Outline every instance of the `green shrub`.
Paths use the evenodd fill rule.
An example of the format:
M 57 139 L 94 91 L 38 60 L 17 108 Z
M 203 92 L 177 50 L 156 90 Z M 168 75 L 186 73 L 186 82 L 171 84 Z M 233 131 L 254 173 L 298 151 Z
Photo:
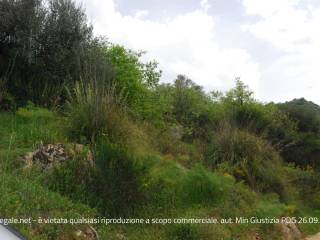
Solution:
M 95 144 L 94 153 L 95 166 L 88 161 L 85 153 L 69 161 L 62 165 L 57 165 L 50 171 L 43 176 L 43 183 L 48 186 L 51 190 L 56 191 L 72 199 L 72 200 L 86 204 L 98 209 L 102 215 L 111 216 L 128 216 L 134 213 L 138 206 L 142 205 L 146 198 L 144 189 L 145 185 L 146 166 L 141 163 L 142 160 L 130 155 L 126 150 L 118 146 L 102 140 Z
M 302 201 L 304 205 L 314 208 L 318 208 L 320 205 L 319 199 L 320 187 L 320 173 L 312 168 L 310 167 L 304 170 L 299 167 L 294 167 L 292 166 L 287 168 L 288 173 L 290 177 L 290 179 L 292 183 L 296 188 L 296 193 L 294 193 L 298 196 L 296 198 L 301 200 Z
M 217 212 L 221 217 L 226 218 L 233 218 L 241 216 L 248 217 L 252 215 L 252 212 L 258 202 L 258 195 L 254 192 L 247 186 L 240 182 L 241 183 L 235 183 L 230 186 L 227 193 L 225 193 L 224 201 L 220 203 Z M 225 177 L 230 178 L 230 175 Z
M 254 210 L 255 216 L 257 216 L 259 218 L 264 218 L 268 217 L 270 218 L 282 216 L 285 212 L 285 205 L 280 202 L 279 197 L 275 194 L 267 194 L 263 196 L 263 198 L 259 202 Z
M 149 172 L 146 184 L 145 182 L 148 201 L 153 209 L 153 212 L 158 212 L 159 209 L 161 213 L 162 212 L 169 209 L 174 208 L 182 204 L 183 204 L 181 194 L 182 182 L 182 178 L 183 180 L 187 171 L 175 162 L 171 161 L 167 161 L 160 158 L 152 167 Z
M 216 133 L 211 145 L 208 146 L 206 157 L 206 164 L 212 168 L 218 168 L 221 166 L 229 166 L 228 172 L 233 175 L 239 180 L 243 180 L 255 190 L 265 192 L 277 192 L 281 197 L 285 197 L 286 193 L 286 177 L 280 156 L 272 147 L 268 142 L 261 138 L 246 131 L 235 129 L 228 125 L 225 125 Z
M 233 179 L 221 176 L 211 172 L 200 166 L 197 166 L 191 169 L 186 169 L 175 162 L 162 160 L 157 164 L 153 166 L 149 174 L 148 182 L 146 182 L 146 190 L 148 198 L 148 201 L 154 212 L 167 210 L 169 209 L 181 207 L 186 208 L 194 206 L 213 206 L 223 202 L 226 198 L 234 182 Z
M 94 142 L 98 137 L 100 135 L 107 133 L 107 129 L 111 129 L 116 126 L 118 118 L 120 118 L 116 112 L 116 98 L 111 88 L 104 86 L 96 86 L 91 83 L 77 82 L 73 91 L 69 95 L 69 101 L 67 102 L 66 109 L 69 124 L 67 130 L 70 138 L 79 141 L 77 142 L 86 141 Z
M 142 124 L 135 123 L 129 118 L 124 106 L 121 97 L 115 95 L 114 88 L 106 86 L 96 86 L 90 83 L 86 84 L 80 82 L 77 83 L 73 93 L 70 93 L 70 97 L 66 107 L 67 119 L 67 133 L 70 139 L 78 142 L 91 143 L 95 143 L 99 137 L 102 137 L 113 143 L 120 145 L 128 149 L 128 151 L 139 154 L 152 150 L 149 144 L 147 135 L 145 132 Z
M 76 156 L 62 165 L 57 165 L 50 171 L 43 176 L 43 182 L 49 189 L 53 191 L 58 192 L 63 195 L 68 197 L 74 201 L 94 206 L 95 203 L 101 201 L 96 193 L 92 191 L 94 189 L 97 179 L 97 174 L 95 169 L 87 159 L 84 152 L 81 156 Z
M 221 202 L 226 198 L 226 194 L 229 190 L 231 182 L 228 179 L 210 172 L 199 166 L 195 168 L 190 170 L 185 176 L 182 182 L 182 191 L 184 202 L 191 204 L 208 205 Z
M 142 206 L 145 199 L 144 186 L 146 171 L 146 167 L 142 164 L 141 160 L 131 155 L 123 148 L 102 140 L 95 146 L 95 159 L 98 169 L 97 181 L 94 190 L 101 200 L 102 199 L 101 203 L 99 207 L 105 214 L 114 216 L 125 215 L 129 216 L 135 212 L 137 205 Z

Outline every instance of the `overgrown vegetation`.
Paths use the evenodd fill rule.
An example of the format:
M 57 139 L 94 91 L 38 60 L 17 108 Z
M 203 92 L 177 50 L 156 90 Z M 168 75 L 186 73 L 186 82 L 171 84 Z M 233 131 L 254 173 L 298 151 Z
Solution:
M 135 52 L 119 45 L 110 43 L 92 36 L 92 28 L 87 22 L 82 9 L 70 0 L 51 0 L 46 3 L 38 0 L 0 0 L 0 167 L 0 217 L 73 217 L 86 215 L 91 217 L 170 218 L 215 218 L 300 216 L 318 216 L 320 189 L 319 175 L 320 145 L 320 106 L 300 98 L 283 104 L 263 103 L 256 100 L 252 91 L 240 79 L 236 80 L 235 87 L 224 93 L 216 91 L 208 93 L 186 76 L 180 75 L 170 84 L 159 83 L 161 72 L 154 61 L 145 63 L 141 60 L 142 52 Z M 133 239 L 247 239 L 257 233 L 266 239 L 281 239 L 279 229 L 277 225 L 224 224 L 185 224 L 169 224 L 93 226 L 103 239 L 117 239 L 122 236 Z M 22 156 L 44 144 L 65 144 L 68 160 L 45 171 L 35 163 L 27 168 Z M 43 225 L 34 223 L 30 225 L 15 225 L 19 230 L 31 239 L 81 239 L 74 234 L 79 228 L 75 226 Z M 319 227 L 303 225 L 304 234 L 319 231 Z M 76 151 L 75 146 L 81 147 L 82 151 Z

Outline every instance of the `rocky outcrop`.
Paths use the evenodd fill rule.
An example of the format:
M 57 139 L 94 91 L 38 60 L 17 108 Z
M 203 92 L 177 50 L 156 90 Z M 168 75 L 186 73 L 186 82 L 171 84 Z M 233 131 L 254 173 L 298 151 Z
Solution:
M 60 164 L 66 162 L 69 158 L 69 157 L 66 152 L 65 146 L 63 144 L 57 143 L 59 144 L 48 144 L 40 145 L 38 149 L 33 152 L 31 152 L 27 153 L 24 157 L 24 161 L 26 162 L 26 167 L 30 167 L 36 164 L 36 165 L 40 166 L 43 170 L 47 170 L 51 168 L 54 164 Z
M 41 144 L 35 151 L 27 153 L 23 158 L 26 169 L 36 165 L 40 167 L 44 171 L 50 169 L 55 165 L 62 164 L 71 159 L 78 154 L 82 154 L 85 150 L 84 149 L 84 145 L 78 144 L 72 144 L 68 149 L 64 144 L 59 143 L 55 144 Z M 94 163 L 92 151 L 88 151 L 86 158 L 91 165 L 95 164 Z

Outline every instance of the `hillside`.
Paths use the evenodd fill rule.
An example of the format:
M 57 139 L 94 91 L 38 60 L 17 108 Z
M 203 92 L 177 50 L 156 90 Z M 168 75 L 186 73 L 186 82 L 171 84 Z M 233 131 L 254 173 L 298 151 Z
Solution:
M 298 122 L 298 126 L 300 131 L 306 132 L 310 131 L 311 132 L 319 133 L 320 129 L 320 106 L 314 103 L 303 98 L 299 99 L 295 99 L 289 102 L 284 103 L 280 104 L 280 108 L 284 111 L 288 113 L 294 119 Z
M 250 239 L 299 239 L 320 232 L 320 135 L 319 126 L 320 106 L 303 99 L 297 99 L 281 104 L 259 102 L 249 87 L 241 79 L 236 79 L 234 87 L 225 92 L 213 91 L 209 93 L 187 76 L 179 75 L 169 83 L 161 83 L 161 72 L 156 61 L 143 62 L 143 54 L 95 36 L 82 8 L 70 0 L 54 0 L 47 3 L 33 0 L 6 1 L 0 1 L 0 175 L 0 225 L 8 224 L 30 239 L 68 240 L 125 239 L 213 240 Z

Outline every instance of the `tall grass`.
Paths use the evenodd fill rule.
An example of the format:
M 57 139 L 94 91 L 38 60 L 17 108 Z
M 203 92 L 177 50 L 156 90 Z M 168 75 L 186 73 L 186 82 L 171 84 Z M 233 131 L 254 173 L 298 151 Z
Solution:
M 235 128 L 227 124 L 224 124 L 215 135 L 211 145 L 208 145 L 206 157 L 206 164 L 211 167 L 233 175 L 239 180 L 245 181 L 249 186 L 258 191 L 265 192 L 276 192 L 282 197 L 286 196 L 287 178 L 282 163 L 281 157 L 279 155 L 267 141 L 258 136 L 246 131 Z
M 125 97 L 120 93 L 115 91 L 115 87 L 104 84 L 98 84 L 93 82 L 85 83 L 81 81 L 77 83 L 72 91 L 69 91 L 69 99 L 66 106 L 66 111 L 68 122 L 66 132 L 70 139 L 82 143 L 88 143 L 93 145 L 98 142 L 101 138 L 106 139 L 111 142 L 126 148 L 131 152 L 140 155 L 148 152 L 152 152 L 152 148 L 150 142 L 148 134 L 146 132 L 144 124 L 135 122 L 130 117 L 129 110 L 126 105 Z
M 131 155 L 123 148 L 105 141 L 101 141 L 96 145 L 95 152 L 95 158 L 98 169 L 98 181 L 95 189 L 99 197 L 103 200 L 100 207 L 107 214 L 122 216 L 133 216 L 135 210 L 138 205 L 141 207 L 145 199 L 144 186 L 147 168 L 141 161 L 143 160 Z
M 119 109 L 123 109 L 124 107 L 121 100 L 121 96 L 115 94 L 115 87 L 97 84 L 91 82 L 85 83 L 82 81 L 78 81 L 72 90 L 68 90 L 69 100 L 67 101 L 66 108 L 67 115 L 69 119 L 68 133 L 71 138 L 80 142 L 84 141 L 95 142 L 99 135 L 108 134 L 107 130 L 115 128 L 119 117 L 118 115 Z

